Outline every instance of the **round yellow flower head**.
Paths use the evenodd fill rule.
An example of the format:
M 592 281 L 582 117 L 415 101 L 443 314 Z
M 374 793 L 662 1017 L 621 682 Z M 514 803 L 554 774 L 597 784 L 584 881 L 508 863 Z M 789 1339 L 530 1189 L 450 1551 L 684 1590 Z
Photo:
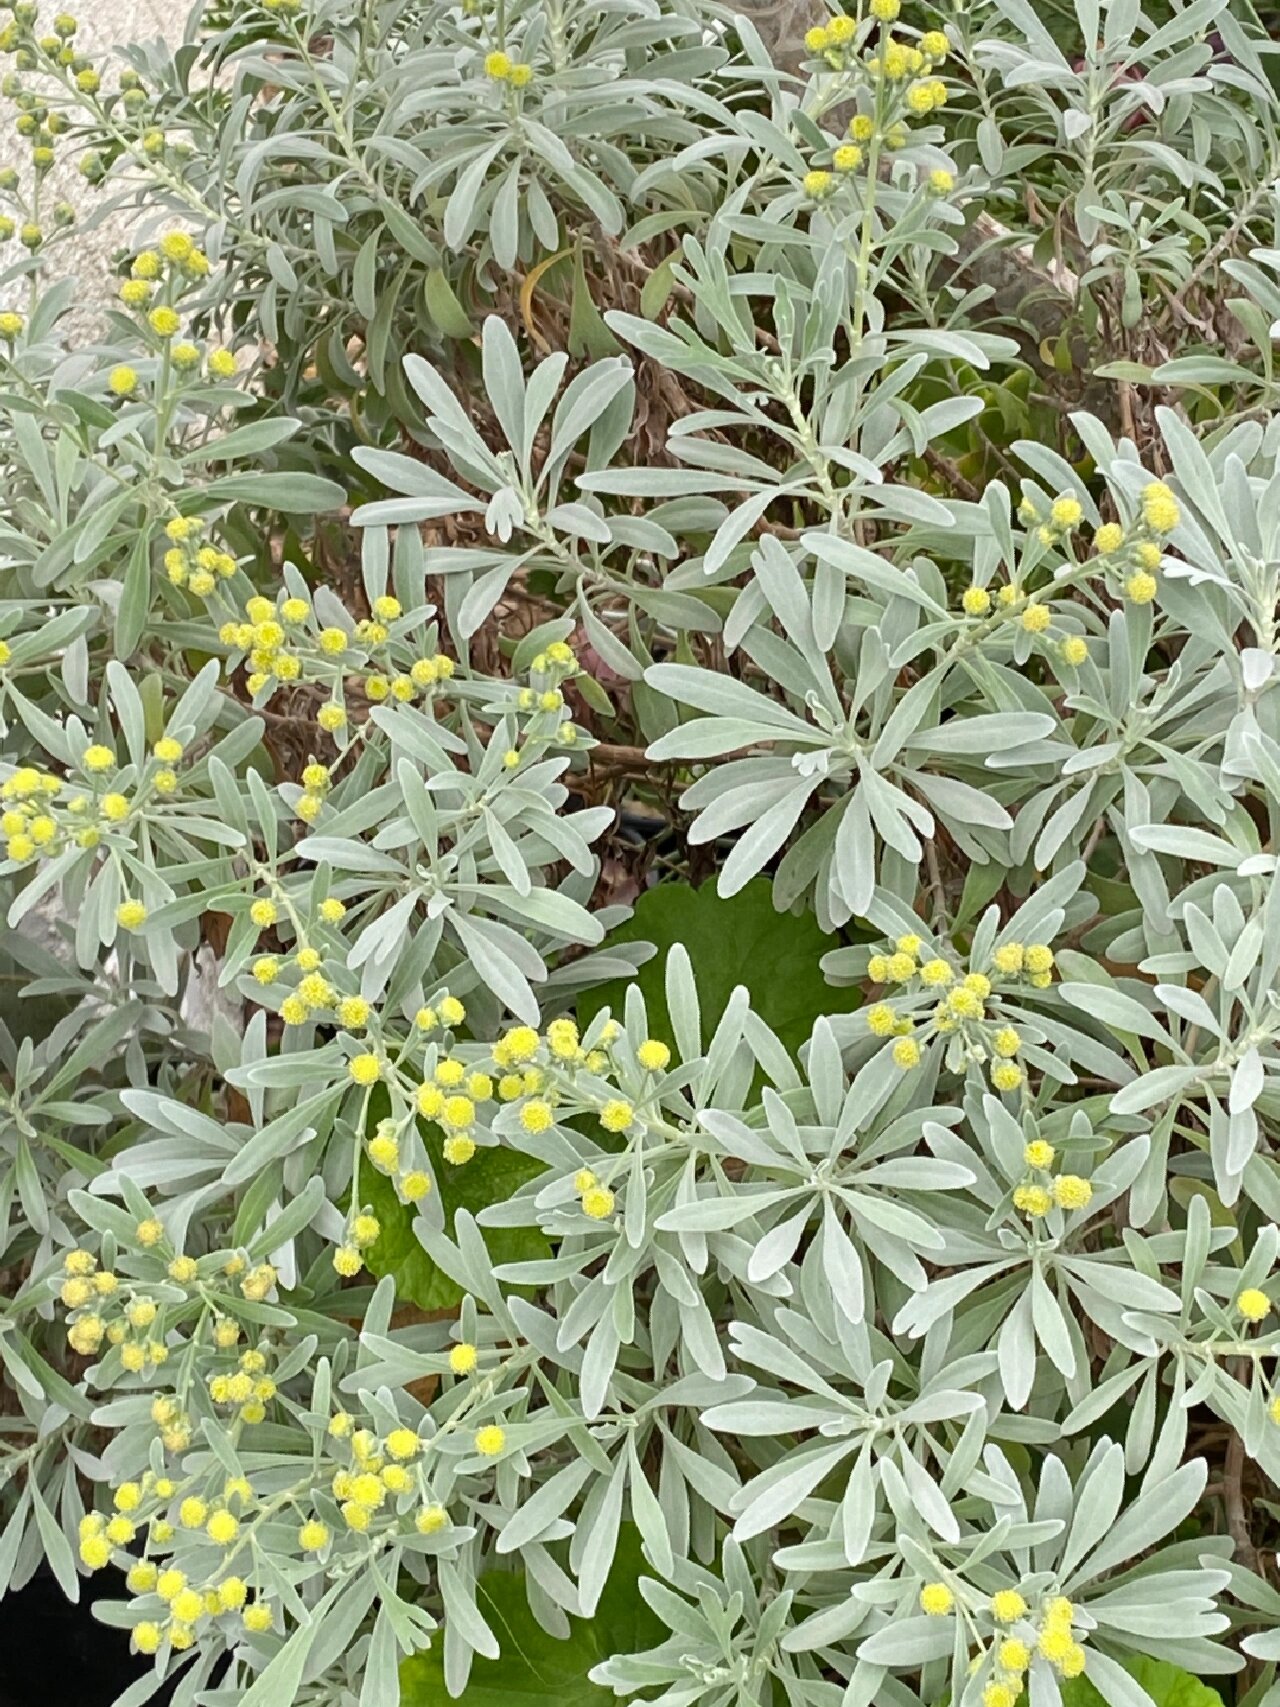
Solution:
M 395 1172 L 399 1165 L 399 1143 L 393 1132 L 379 1132 L 368 1142 L 368 1153 L 375 1166 L 381 1171 L 387 1173 Z
M 1095 532 L 1093 538 L 1094 547 L 1099 555 L 1108 556 L 1118 551 L 1124 542 L 1123 528 L 1115 522 L 1102 524 Z
M 998 1662 L 1004 1670 L 1014 1673 L 1023 1673 L 1030 1664 L 1030 1650 L 1026 1643 L 1016 1638 L 1006 1638 L 1001 1642 L 997 1651 Z
M 1021 1037 L 1014 1027 L 1001 1027 L 994 1035 L 992 1039 L 992 1046 L 995 1053 L 1002 1058 L 1008 1058 L 1016 1055 L 1021 1046 Z
M 399 1463 L 407 1462 L 414 1458 L 422 1447 L 421 1439 L 413 1429 L 406 1427 L 401 1427 L 391 1431 L 383 1443 L 388 1454 Z
M 833 187 L 834 181 L 832 173 L 816 168 L 804 174 L 802 181 L 802 188 L 808 197 L 818 200 L 826 196 Z
M 1029 1184 L 1017 1187 L 1013 1194 L 1013 1202 L 1015 1207 L 1031 1219 L 1040 1219 L 1049 1214 L 1053 1201 L 1049 1192 L 1041 1186 Z
M 1024 1149 L 1024 1162 L 1030 1167 L 1042 1170 L 1048 1169 L 1052 1164 L 1056 1155 L 1055 1147 L 1044 1139 L 1036 1139 L 1029 1142 Z
M 351 1239 L 359 1248 L 364 1249 L 377 1241 L 381 1232 L 380 1224 L 373 1214 L 363 1213 L 356 1216 L 351 1223 Z
M 591 1220 L 605 1220 L 613 1214 L 615 1206 L 615 1195 L 609 1188 L 597 1184 L 593 1185 L 583 1192 L 581 1202 L 583 1211 Z
M 947 1007 L 956 1018 L 969 1020 L 981 1018 L 983 1013 L 983 1002 L 978 993 L 963 985 L 951 991 L 947 998 Z
M 1076 1646 L 1068 1625 L 1056 1622 L 1047 1623 L 1041 1631 L 1037 1645 L 1040 1654 L 1057 1668 L 1061 1668 Z
M 137 1652 L 143 1655 L 154 1655 L 159 1649 L 163 1637 L 160 1628 L 154 1621 L 144 1620 L 133 1626 L 131 1633 L 133 1645 Z
M 428 1535 L 437 1533 L 449 1526 L 450 1520 L 447 1512 L 442 1505 L 432 1504 L 421 1508 L 415 1516 L 415 1527 L 420 1534 Z
M 182 1501 L 179 1508 L 179 1521 L 184 1528 L 193 1529 L 202 1527 L 208 1515 L 207 1504 L 197 1496 L 190 1496 Z
M 1021 626 L 1026 632 L 1039 634 L 1048 629 L 1052 621 L 1052 611 L 1048 606 L 1037 602 L 1031 602 L 1021 616 Z
M 1158 592 L 1158 583 L 1156 577 L 1145 571 L 1139 570 L 1125 580 L 1125 593 L 1130 602 L 1136 605 L 1145 605 L 1153 602 Z
M 572 1019 L 560 1018 L 551 1022 L 546 1029 L 547 1044 L 552 1054 L 561 1060 L 572 1061 L 578 1057 L 580 1046 L 580 1041 L 578 1027 Z
M 1050 518 L 1054 526 L 1063 530 L 1074 528 L 1082 519 L 1083 513 L 1081 505 L 1075 497 L 1070 495 L 1063 495 L 1055 499 L 1050 508 Z
M 876 1003 L 864 1010 L 869 1031 L 873 1036 L 886 1037 L 892 1035 L 896 1029 L 897 1018 L 893 1008 L 886 1003 Z
M 946 1584 L 937 1581 L 924 1584 L 919 1593 L 919 1603 L 922 1611 L 928 1616 L 934 1617 L 948 1615 L 954 1608 L 954 1596 L 951 1590 Z
M 1065 1174 L 1054 1179 L 1051 1187 L 1055 1203 L 1061 1208 L 1073 1211 L 1087 1207 L 1091 1200 L 1093 1192 L 1090 1182 L 1077 1175 Z
M 206 1526 L 206 1533 L 215 1544 L 222 1546 L 229 1545 L 237 1536 L 240 1526 L 236 1517 L 228 1510 L 220 1510 L 211 1515 Z
M 1270 1314 L 1272 1306 L 1268 1295 L 1259 1288 L 1251 1287 L 1240 1292 L 1236 1299 L 1236 1310 L 1243 1319 L 1250 1323 L 1260 1323 Z
M 636 1056 L 638 1064 L 647 1071 L 663 1071 L 668 1065 L 671 1058 L 671 1051 L 665 1043 L 655 1039 L 646 1039 L 637 1047 Z
M 1134 549 L 1135 558 L 1140 568 L 1153 571 L 1159 568 L 1163 558 L 1162 548 L 1151 541 L 1142 541 L 1137 544 Z
M 493 51 L 486 55 L 483 64 L 484 72 L 487 77 L 496 81 L 505 81 L 510 78 L 513 67 L 513 63 L 507 54 L 501 51 Z
M 476 1345 L 467 1342 L 459 1342 L 449 1349 L 449 1367 L 454 1374 L 462 1376 L 472 1373 L 477 1366 L 478 1356 Z
M 869 9 L 872 17 L 883 23 L 891 23 L 897 19 L 901 9 L 900 0 L 870 0 Z
M 360 1273 L 363 1266 L 363 1259 L 359 1250 L 354 1244 L 344 1244 L 335 1248 L 332 1259 L 333 1268 L 341 1277 L 350 1278 Z
M 894 1065 L 901 1070 L 908 1071 L 917 1067 L 922 1056 L 918 1044 L 911 1037 L 902 1037 L 894 1044 L 891 1052 Z
M 1014 1589 L 999 1590 L 992 1596 L 991 1603 L 992 1616 L 998 1623 L 1009 1624 L 1015 1623 L 1027 1614 L 1027 1604 L 1021 1593 Z
M 934 62 L 940 62 L 946 59 L 949 49 L 949 45 L 946 35 L 941 31 L 936 30 L 927 32 L 920 38 L 920 48 L 923 54 Z
M 122 928 L 129 931 L 136 931 L 147 921 L 147 909 L 141 901 L 134 899 L 123 901 L 117 908 L 116 913 L 117 921 Z
M 1180 521 L 1180 509 L 1172 491 L 1165 482 L 1155 481 L 1145 487 L 1142 494 L 1142 514 L 1147 525 L 1155 534 L 1168 534 L 1176 529 Z
M 180 328 L 180 317 L 174 309 L 166 305 L 160 305 L 150 311 L 148 321 L 153 331 L 163 339 L 170 339 Z
M 415 1203 L 428 1195 L 431 1189 L 431 1181 L 427 1174 L 418 1169 L 404 1174 L 399 1183 L 400 1192 L 406 1202 Z M 460 1144 L 464 1140 L 450 1140 L 449 1143 Z M 448 1143 L 444 1148 L 448 1149 Z
M 313 1518 L 303 1523 L 299 1530 L 298 1541 L 301 1548 L 309 1552 L 319 1552 L 329 1543 L 330 1533 L 327 1525 L 318 1519 Z
M 454 1095 L 446 1099 L 441 1114 L 442 1123 L 459 1131 L 466 1131 L 474 1124 L 476 1113 L 475 1105 L 470 1097 L 463 1095 Z
M 1006 1093 L 1017 1090 L 1024 1082 L 1023 1070 L 1011 1061 L 1001 1061 L 992 1067 L 990 1076 L 993 1088 Z
M 246 1607 L 242 1613 L 242 1622 L 246 1630 L 252 1633 L 262 1633 L 271 1629 L 273 1622 L 273 1615 L 269 1606 L 261 1603 L 256 1603 Z
M 1054 968 L 1055 960 L 1052 949 L 1047 944 L 1031 944 L 1026 948 L 1024 958 L 1026 970 L 1032 974 L 1042 974 L 1050 972 Z
M 532 1134 L 545 1133 L 554 1123 L 554 1113 L 549 1103 L 542 1099 L 534 1098 L 525 1103 L 519 1113 L 520 1122 L 524 1129 Z
M 835 149 L 832 158 L 833 166 L 838 173 L 846 174 L 856 171 L 862 165 L 863 151 L 857 144 L 849 143 Z
M 348 1063 L 348 1074 L 352 1081 L 361 1087 L 368 1087 L 378 1082 L 382 1072 L 382 1065 L 379 1057 L 375 1053 L 367 1052 L 350 1059 Z
M 1073 667 L 1079 667 L 1087 661 L 1089 655 L 1087 642 L 1081 636 L 1070 636 L 1063 640 L 1060 650 L 1064 662 Z
M 947 195 L 955 188 L 955 177 L 950 171 L 943 168 L 936 168 L 930 171 L 928 178 L 928 184 L 931 191 L 938 195 Z
M 981 1697 L 982 1707 L 1015 1707 L 1017 1693 L 1012 1686 L 1000 1681 L 993 1680 L 984 1686 Z
M 627 1131 L 634 1123 L 635 1111 L 631 1104 L 621 1099 L 612 1099 L 604 1104 L 600 1114 L 601 1123 L 607 1131 L 618 1133 Z
M 485 1457 L 494 1457 L 502 1452 L 506 1444 L 505 1430 L 497 1424 L 489 1424 L 482 1427 L 476 1431 L 473 1442 L 476 1452 Z
M 263 1302 L 275 1285 L 277 1277 L 274 1267 L 270 1264 L 265 1263 L 257 1266 L 247 1274 L 241 1283 L 241 1292 L 249 1301 Z

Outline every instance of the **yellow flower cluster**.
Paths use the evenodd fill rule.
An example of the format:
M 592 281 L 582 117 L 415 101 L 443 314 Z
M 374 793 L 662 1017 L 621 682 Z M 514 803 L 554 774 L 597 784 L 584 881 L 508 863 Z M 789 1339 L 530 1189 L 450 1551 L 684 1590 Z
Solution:
M 1162 540 L 1178 528 L 1181 518 L 1180 507 L 1171 489 L 1163 481 L 1152 481 L 1145 486 L 1141 495 L 1140 516 L 1128 531 L 1118 523 L 1106 523 L 1096 530 L 1093 541 L 1098 557 L 1119 576 L 1125 596 L 1134 605 L 1150 604 L 1158 594 L 1159 584 L 1156 575 L 1163 558 Z
M 206 1378 L 210 1399 L 218 1407 L 237 1407 L 240 1420 L 252 1424 L 262 1422 L 266 1414 L 265 1407 L 277 1394 L 276 1382 L 266 1373 L 267 1357 L 260 1347 L 251 1347 Z M 213 1325 L 213 1344 L 219 1350 L 234 1349 L 239 1339 L 239 1330 L 234 1321 L 224 1317 Z
M 344 1242 L 336 1248 L 332 1258 L 334 1270 L 341 1276 L 347 1278 L 357 1275 L 363 1267 L 363 1252 L 377 1241 L 381 1233 L 381 1227 L 376 1217 L 368 1211 L 362 1211 L 349 1216 Z
M 225 1551 L 235 1544 L 254 1497 L 250 1483 L 243 1477 L 229 1477 L 211 1499 L 189 1491 L 180 1499 L 175 1522 L 166 1514 L 174 1497 L 183 1491 L 172 1479 L 147 1471 L 139 1480 L 123 1482 L 113 1493 L 114 1516 L 90 1513 L 80 1522 L 80 1558 L 92 1571 L 114 1561 L 118 1549 L 129 1548 L 144 1527 L 149 1530 L 144 1555 L 124 1554 L 118 1562 L 127 1567 L 126 1586 L 138 1598 L 134 1605 L 144 1615 L 131 1626 L 135 1649 L 144 1654 L 154 1654 L 165 1639 L 178 1652 L 190 1647 L 197 1638 L 197 1628 L 234 1613 L 244 1628 L 261 1630 L 271 1625 L 270 1609 L 258 1601 L 250 1605 L 248 1584 L 240 1577 L 217 1568 L 203 1583 L 193 1584 L 183 1570 L 165 1562 L 162 1555 L 174 1539 L 176 1528 L 202 1532 L 209 1542 Z M 162 1556 L 152 1556 L 153 1546 Z
M 1079 1677 L 1085 1670 L 1087 1657 L 1084 1646 L 1076 1640 L 1073 1630 L 1075 1612 L 1071 1602 L 1063 1596 L 1050 1598 L 1042 1607 L 1036 1645 L 1039 1652 L 1065 1678 Z
M 972 1660 L 971 1669 L 976 1671 L 985 1661 L 989 1669 L 981 1693 L 982 1707 L 1014 1707 L 1024 1693 L 1026 1674 L 1036 1651 L 1064 1678 L 1078 1677 L 1086 1670 L 1087 1650 L 1074 1634 L 1075 1608 L 1064 1596 L 1046 1598 L 1033 1619 L 1025 1594 L 1018 1588 L 1005 1588 L 992 1594 L 985 1608 L 974 1603 L 968 1610 L 975 1625 L 984 1612 L 991 1625 L 986 1647 Z M 956 1592 L 944 1581 L 924 1582 L 918 1593 L 919 1608 L 928 1617 L 948 1617 L 956 1607 Z
M 1028 1142 L 1024 1151 L 1024 1161 L 1029 1173 L 1014 1190 L 1012 1200 L 1015 1208 L 1032 1220 L 1042 1219 L 1055 1207 L 1069 1212 L 1086 1209 L 1092 1200 L 1093 1188 L 1089 1181 L 1078 1175 L 1066 1173 L 1049 1176 L 1057 1155 L 1055 1147 L 1045 1139 L 1037 1138 Z
M 391 1430 L 381 1439 L 369 1429 L 355 1429 L 350 1415 L 339 1411 L 331 1419 L 327 1431 L 343 1461 L 331 1480 L 330 1491 L 338 1505 L 347 1531 L 361 1536 L 380 1529 L 402 1530 L 410 1521 L 420 1534 L 432 1534 L 448 1526 L 451 1520 L 443 1507 L 432 1497 L 422 1453 L 424 1443 L 415 1430 L 402 1425 Z M 318 1552 L 330 1544 L 328 1527 L 314 1519 L 306 1521 L 299 1532 L 299 1543 L 304 1551 Z
M 187 587 L 195 596 L 207 599 L 215 590 L 220 580 L 226 581 L 235 575 L 237 568 L 236 559 L 229 553 L 201 541 L 204 526 L 203 519 L 192 516 L 174 516 L 166 525 L 166 536 L 170 543 L 164 554 L 163 563 L 170 584 L 178 588 Z
M 404 614 L 399 600 L 388 594 L 376 599 L 370 616 L 347 627 L 317 625 L 309 600 L 292 594 L 274 601 L 257 594 L 246 602 L 243 616 L 222 622 L 218 640 L 234 654 L 242 654 L 249 667 L 247 682 L 251 694 L 270 696 L 280 684 L 306 680 L 324 683 L 330 696 L 317 715 L 319 729 L 333 737 L 345 729 L 348 719 L 343 681 L 348 675 L 367 701 L 411 703 L 423 697 L 430 699 L 454 677 L 455 660 L 438 652 L 409 659 L 409 643 L 395 628 Z M 310 789 L 294 808 L 305 823 L 315 821 L 323 801 Z M 234 669 L 240 660 L 232 657 L 227 666 Z
M 98 847 L 105 835 L 125 835 L 139 807 L 173 795 L 180 787 L 176 765 L 184 754 L 182 745 L 170 736 L 157 740 L 130 799 L 109 775 L 119 769 L 113 748 L 95 741 L 82 754 L 78 766 L 89 778 L 86 785 L 26 766 L 15 769 L 0 785 L 0 833 L 4 836 L 6 857 L 17 864 L 57 856 L 70 848 L 90 852 Z M 117 922 L 126 929 L 136 930 L 146 921 L 147 909 L 141 901 L 126 899 L 117 907 Z
M 1056 613 L 1050 604 L 1033 595 L 1029 595 L 1016 583 L 1004 583 L 993 592 L 986 586 L 975 583 L 964 589 L 959 600 L 962 614 L 977 623 L 992 619 L 997 624 L 1012 617 L 1026 633 L 1039 636 L 1046 635 L 1054 625 Z M 1076 668 L 1088 658 L 1088 643 L 1077 634 L 1064 636 L 1059 644 L 1059 651 L 1065 662 Z M 1075 505 L 1075 499 L 1058 501 Z
M 505 51 L 493 50 L 485 56 L 483 64 L 485 76 L 492 81 L 505 84 L 517 90 L 525 89 L 533 80 L 534 74 L 532 66 L 523 62 L 513 61 Z
M 162 1222 L 150 1216 L 136 1223 L 134 1235 L 137 1250 L 160 1261 L 150 1278 L 121 1279 L 112 1271 L 98 1269 L 98 1259 L 89 1250 L 73 1249 L 65 1255 L 58 1299 L 67 1310 L 67 1340 L 73 1350 L 85 1358 L 103 1355 L 105 1372 L 109 1378 L 117 1367 L 131 1374 L 150 1373 L 169 1361 L 172 1350 L 183 1343 L 165 1319 L 166 1300 L 172 1294 L 155 1288 L 176 1285 L 206 1297 L 237 1280 L 243 1298 L 262 1303 L 277 1282 L 274 1269 L 266 1263 L 246 1272 L 244 1259 L 236 1255 L 223 1265 L 220 1275 L 202 1273 L 202 1265 L 188 1255 L 172 1251 Z M 266 1403 L 276 1388 L 264 1375 L 266 1357 L 255 1349 L 244 1354 L 235 1387 L 210 1390 L 217 1403 L 239 1403 L 242 1422 L 262 1422 Z M 189 1417 L 175 1399 L 157 1393 L 150 1412 L 166 1451 L 181 1452 L 190 1444 L 192 1429 Z M 214 1315 L 211 1346 L 224 1351 L 238 1345 L 239 1329 L 225 1312 Z
M 943 956 L 927 951 L 922 937 L 912 932 L 897 939 L 891 952 L 874 953 L 868 961 L 867 976 L 875 985 L 910 987 L 904 993 L 914 997 L 933 991 L 943 994 L 921 1032 L 888 1001 L 874 1002 L 864 1010 L 868 1029 L 874 1037 L 898 1039 L 892 1046 L 892 1060 L 901 1070 L 910 1071 L 922 1060 L 921 1041 L 961 1031 L 990 1057 L 990 1083 L 1001 1092 L 1017 1091 L 1026 1079 L 1024 1069 L 1015 1059 L 1023 1044 L 1016 1027 L 988 1014 L 987 1004 L 995 991 L 991 974 L 981 971 L 960 972 Z M 1050 983 L 1054 956 L 1044 944 L 1027 949 L 1014 944 L 1017 956 L 997 950 L 992 970 L 1003 977 L 1040 968 L 1030 975 L 1032 983 Z
M 191 343 L 169 344 L 181 327 L 181 317 L 175 304 L 192 284 L 207 276 L 210 266 L 208 258 L 187 233 L 175 230 L 164 234 L 156 248 L 141 251 L 131 263 L 130 276 L 119 287 L 119 299 L 124 306 L 143 316 L 145 324 L 161 343 L 169 346 L 166 352 L 168 362 L 180 372 L 193 372 L 202 360 L 198 348 Z
M 804 37 L 807 49 L 832 70 L 849 74 L 855 87 L 863 81 L 878 119 L 865 112 L 858 113 L 849 124 L 849 141 L 836 147 L 831 153 L 831 170 L 818 166 L 803 175 L 800 187 L 809 199 L 822 202 L 863 165 L 865 145 L 875 140 L 892 150 L 905 146 L 909 134 L 903 118 L 925 118 L 945 104 L 947 92 L 943 81 L 930 73 L 947 58 L 949 43 L 941 31 L 928 31 L 915 42 L 896 40 L 887 29 L 898 18 L 899 0 L 871 0 L 871 16 L 886 28 L 880 43 L 867 47 L 861 58 L 851 50 L 858 30 L 852 17 L 839 15 L 828 24 L 811 28 Z M 940 166 L 927 172 L 922 180 L 928 193 L 944 196 L 954 188 L 954 175 Z

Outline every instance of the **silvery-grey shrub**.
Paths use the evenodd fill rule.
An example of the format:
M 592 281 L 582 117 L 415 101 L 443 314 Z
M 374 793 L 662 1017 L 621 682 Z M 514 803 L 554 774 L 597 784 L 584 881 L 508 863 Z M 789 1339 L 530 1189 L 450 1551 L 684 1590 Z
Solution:
M 522 1662 L 491 1585 L 516 1570 L 530 1630 L 558 1639 L 595 1616 L 635 1537 L 656 1644 L 601 1653 L 591 1681 L 668 1706 L 927 1707 L 1056 1707 L 1087 1679 L 1111 1707 L 1148 1707 L 1151 1660 L 1272 1690 L 1280 1600 L 1253 1553 L 1241 1490 L 1280 1479 L 1275 1353 L 1280 795 L 1280 483 L 1275 402 L 1277 103 L 1252 8 L 1210 0 L 1149 16 L 1129 0 L 1044 18 L 1024 0 L 814 17 L 799 74 L 776 68 L 761 22 L 695 3 L 273 4 L 207 17 L 173 57 L 143 45 L 100 67 L 18 7 L 2 37 L 33 160 L 12 196 L 21 308 L 0 316 L 2 830 L 8 928 L 0 1053 L 1 1583 L 122 1567 L 129 1595 L 96 1608 L 155 1663 L 129 1707 L 177 1673 L 177 1702 L 396 1704 L 428 1648 L 449 1693 L 465 1691 L 475 1658 Z M 648 948 L 611 937 L 626 909 L 595 904 L 612 809 L 592 790 L 601 719 L 624 704 L 722 898 L 767 880 L 776 909 L 817 918 L 832 1001 L 797 1054 L 742 988 L 708 1014 L 697 959 L 677 945 L 641 993 Z M 77 287 L 42 284 L 42 263 L 80 229 L 67 211 L 40 222 L 41 150 L 75 146 L 103 213 L 133 205 L 144 223 L 103 342 L 65 346 L 59 328 Z M 1055 394 L 1058 435 L 1000 437 L 1008 374 Z M 1005 305 L 1008 270 L 1077 315 L 1086 349 Z M 622 1004 L 574 1017 L 582 993 L 623 981 Z

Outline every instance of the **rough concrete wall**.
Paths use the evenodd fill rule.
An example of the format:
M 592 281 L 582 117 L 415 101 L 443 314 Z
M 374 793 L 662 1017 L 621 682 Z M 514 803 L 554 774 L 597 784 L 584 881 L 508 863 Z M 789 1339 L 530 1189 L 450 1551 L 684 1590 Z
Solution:
M 91 340 L 101 332 L 103 307 L 114 299 L 113 259 L 123 247 L 132 246 L 141 215 L 133 209 L 119 209 L 101 219 L 94 216 L 103 192 L 88 185 L 75 166 L 78 151 L 63 144 L 41 191 L 42 204 L 51 208 L 57 200 L 66 200 L 76 208 L 78 219 L 69 236 L 51 244 L 46 278 L 51 281 L 73 273 L 81 285 L 81 299 L 67 327 L 77 337 Z M 117 44 L 163 39 L 174 45 L 181 41 L 188 8 L 183 0 L 41 0 L 37 34 L 47 31 L 56 12 L 68 10 L 80 21 L 74 44 L 101 65 L 106 83 L 112 84 L 117 73 L 108 56 Z M 14 132 L 12 106 L 3 102 L 4 125 L 0 127 L 0 167 L 12 165 L 29 181 L 29 143 Z M 23 307 L 26 297 L 25 280 L 0 285 L 0 307 Z M 20 253 L 14 240 L 3 256 L 6 263 Z

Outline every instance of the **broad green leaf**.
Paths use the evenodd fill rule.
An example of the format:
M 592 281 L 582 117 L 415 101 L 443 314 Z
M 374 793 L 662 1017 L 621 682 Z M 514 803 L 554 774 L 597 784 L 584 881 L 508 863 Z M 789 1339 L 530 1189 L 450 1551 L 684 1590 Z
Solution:
M 819 961 L 832 944 L 808 911 L 799 917 L 774 909 L 770 880 L 758 877 L 729 899 L 719 897 L 710 881 L 696 889 L 686 884 L 664 883 L 642 894 L 630 919 L 611 933 L 605 944 L 648 940 L 659 951 L 636 975 L 647 1006 L 650 1034 L 674 1044 L 664 985 L 667 949 L 682 943 L 693 963 L 705 1035 L 711 1034 L 737 985 L 747 987 L 753 1008 L 793 1053 L 809 1038 L 815 1020 L 822 1014 L 852 1011 L 861 1004 L 861 992 L 853 987 L 834 989 L 824 982 Z M 584 1025 L 605 1005 L 621 1015 L 625 999 L 625 984 L 616 981 L 587 991 L 579 1000 L 578 1014 Z

